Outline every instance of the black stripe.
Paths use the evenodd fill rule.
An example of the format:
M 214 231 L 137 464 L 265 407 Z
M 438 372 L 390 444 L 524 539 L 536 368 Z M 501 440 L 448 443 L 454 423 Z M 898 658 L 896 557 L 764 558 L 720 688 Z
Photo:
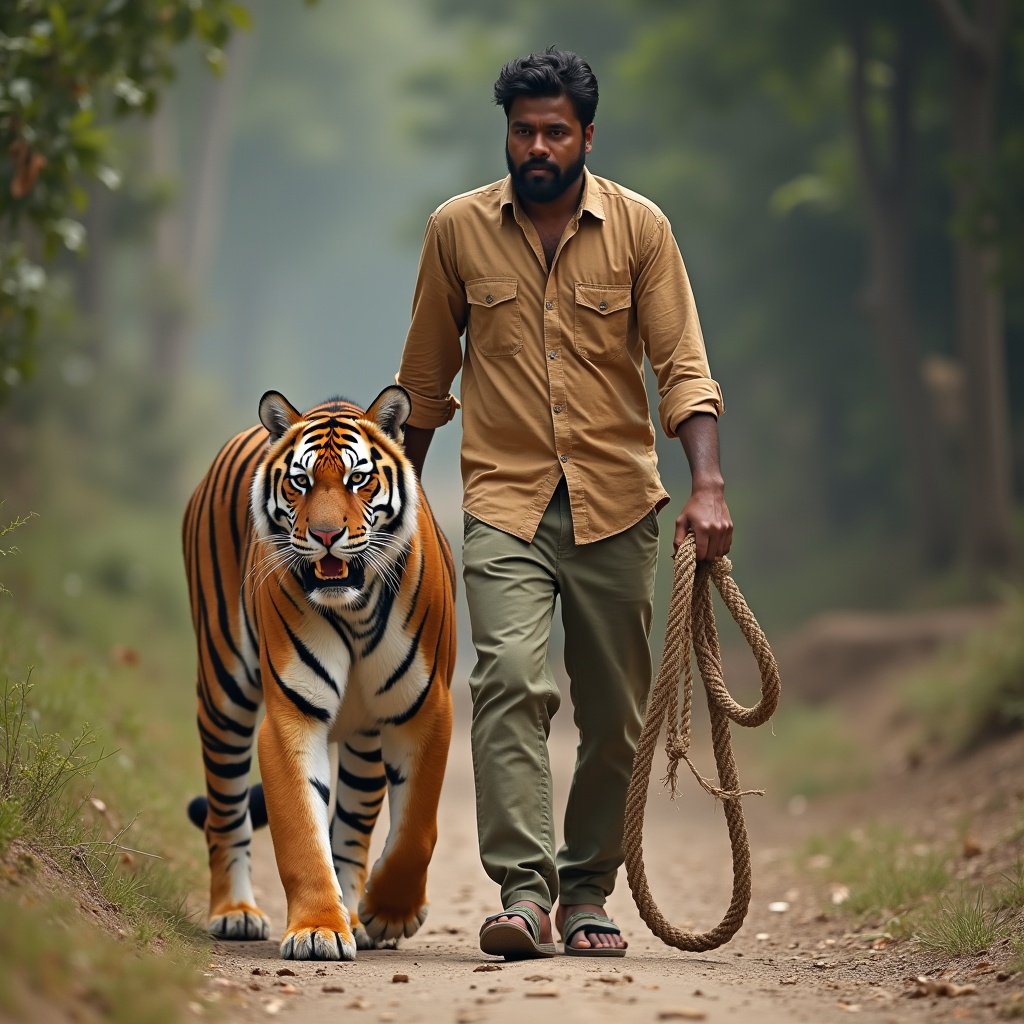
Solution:
M 339 781 L 350 789 L 359 792 L 376 792 L 385 786 L 384 776 L 380 775 L 368 778 L 352 775 L 339 765 L 338 774 Z
M 382 755 L 380 747 L 367 751 L 361 751 L 354 749 L 347 741 L 342 744 L 348 752 L 364 761 L 368 763 L 379 763 L 382 759 Z
M 248 812 L 236 818 L 227 824 L 222 826 L 212 826 L 207 822 L 206 829 L 212 833 L 222 834 L 233 831 L 243 825 L 246 821 Z
M 275 667 L 271 664 L 271 672 L 275 681 L 285 696 L 304 714 L 323 722 L 328 722 L 331 718 L 331 712 L 312 703 L 286 685 Z
M 354 830 L 365 835 L 370 835 L 374 827 L 376 816 L 368 823 L 364 820 L 366 816 L 352 814 L 346 811 L 337 803 L 335 810 L 336 819 L 340 821 Z
M 211 774 L 224 779 L 238 778 L 248 775 L 250 769 L 251 759 L 247 757 L 243 761 L 221 764 L 212 760 L 204 751 L 202 756 L 205 767 Z
M 320 678 L 329 685 L 336 696 L 341 696 L 337 685 L 325 668 L 290 627 L 275 602 L 274 607 L 279 619 L 302 662 L 308 667 Z
M 311 777 L 308 780 L 311 786 L 315 789 L 322 799 L 325 805 L 329 805 L 330 797 L 330 791 L 328 786 L 320 780 Z
M 420 639 L 424 630 L 429 609 L 427 609 L 405 657 L 386 681 L 377 691 L 376 695 L 380 696 L 389 691 L 406 673 L 412 665 L 419 647 Z
M 389 764 L 385 763 L 385 774 L 389 785 L 394 786 L 400 785 L 404 783 L 406 779 L 397 768 Z

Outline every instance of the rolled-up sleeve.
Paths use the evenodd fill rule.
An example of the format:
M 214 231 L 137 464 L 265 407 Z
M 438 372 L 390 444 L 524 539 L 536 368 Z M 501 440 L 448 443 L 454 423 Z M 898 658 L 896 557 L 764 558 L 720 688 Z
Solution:
M 452 255 L 438 228 L 437 217 L 435 213 L 428 221 L 419 266 L 413 301 L 412 318 L 396 380 L 410 394 L 412 409 L 408 422 L 413 427 L 432 429 L 442 426 L 453 418 L 460 405 L 450 391 L 451 385 L 462 365 L 462 349 L 460 339 L 466 326 L 467 306 L 464 287 L 456 271 Z
M 663 216 L 655 221 L 643 251 L 634 290 L 638 327 L 649 360 L 656 376 L 660 398 L 659 419 L 666 436 L 675 437 L 680 423 L 696 413 L 709 413 L 718 417 L 724 408 L 720 386 L 711 376 L 696 308 L 687 274 L 667 218 Z

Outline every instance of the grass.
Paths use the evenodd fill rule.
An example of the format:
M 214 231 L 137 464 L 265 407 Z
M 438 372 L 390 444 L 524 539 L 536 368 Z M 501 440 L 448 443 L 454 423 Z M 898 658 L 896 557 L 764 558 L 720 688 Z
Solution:
M 925 951 L 954 957 L 972 955 L 986 949 L 994 942 L 1007 934 L 1006 915 L 986 906 L 986 892 L 981 886 L 974 890 L 962 887 L 952 895 L 941 894 L 936 902 L 921 912 L 913 938 L 916 944 Z
M 785 798 L 796 796 L 811 798 L 858 789 L 868 784 L 874 776 L 874 770 L 863 747 L 854 740 L 840 713 L 834 709 L 797 704 L 782 707 L 770 723 L 751 736 L 740 734 L 736 744 L 752 744 L 759 764 L 770 774 L 773 791 Z
M 915 843 L 898 830 L 877 825 L 865 830 L 856 830 L 837 837 L 815 839 L 807 848 L 806 856 L 827 864 L 830 879 L 847 887 L 850 893 L 841 906 L 842 910 L 870 920 L 885 920 L 904 932 L 903 919 L 905 915 L 945 888 L 949 880 L 945 852 Z
M 4 926 L 0 931 L 0 1015 L 26 1020 L 39 1019 L 39 993 L 46 993 L 48 1003 L 64 1009 L 70 1019 L 82 1022 L 105 1021 L 115 1024 L 136 1024 L 139 1020 L 154 1024 L 172 1024 L 181 1019 L 184 1006 L 194 997 L 196 964 L 188 959 L 148 956 L 139 946 L 126 943 L 85 922 L 71 893 L 34 899 L 28 905 L 4 893 L 0 900 Z
M 1013 591 L 1007 594 L 1005 614 L 996 626 L 976 633 L 962 643 L 951 646 L 911 680 L 905 698 L 906 709 L 921 721 L 926 741 L 939 744 L 953 753 L 967 752 L 992 739 L 1024 727 L 1024 593 Z
M 1013 952 L 1008 971 L 1024 971 L 1024 935 L 1020 935 L 1020 914 L 1024 909 L 1024 863 L 1018 861 L 1000 884 L 990 887 L 955 883 L 946 866 L 950 852 L 918 842 L 897 829 L 877 825 L 865 830 L 858 829 L 841 835 L 815 838 L 803 851 L 803 859 L 825 874 L 832 884 L 846 886 L 849 895 L 834 910 L 857 916 L 864 923 L 880 924 L 896 938 L 911 939 L 921 951 L 949 957 L 969 956 L 989 947 L 998 940 L 1008 938 Z
M 32 530 L 18 559 L 4 560 L 5 580 L 18 597 L 0 596 L 0 916 L 0 1016 L 31 1020 L 54 1015 L 41 1007 L 62 1008 L 77 1020 L 173 1022 L 184 1019 L 197 990 L 209 940 L 188 914 L 187 897 L 203 888 L 203 840 L 185 821 L 184 804 L 203 779 L 193 727 L 193 701 L 184 608 L 168 615 L 168 597 L 182 586 L 168 571 L 149 582 L 150 600 L 120 583 L 118 573 L 85 571 L 86 599 L 67 593 L 60 561 L 51 565 L 35 550 L 38 534 Z M 133 528 L 161 536 L 174 572 L 176 523 L 142 515 Z M 107 531 L 111 546 L 124 540 L 112 522 Z M 101 566 L 102 541 L 93 537 Z M 36 524 L 48 526 L 45 513 Z

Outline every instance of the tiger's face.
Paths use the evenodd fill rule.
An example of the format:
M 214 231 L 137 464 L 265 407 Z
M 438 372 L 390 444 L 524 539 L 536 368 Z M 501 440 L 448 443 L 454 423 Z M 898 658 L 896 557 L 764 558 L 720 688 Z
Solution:
M 266 456 L 254 474 L 251 497 L 253 517 L 259 537 L 270 549 L 256 573 L 263 580 L 285 570 L 294 574 L 311 602 L 322 606 L 349 607 L 361 604 L 376 581 L 397 591 L 401 574 L 399 563 L 416 528 L 417 494 L 415 474 L 400 445 L 401 432 L 411 407 L 405 390 L 394 385 L 383 392 L 363 415 L 343 403 L 329 403 L 304 416 L 277 392 L 268 392 L 260 402 L 260 419 L 271 435 Z

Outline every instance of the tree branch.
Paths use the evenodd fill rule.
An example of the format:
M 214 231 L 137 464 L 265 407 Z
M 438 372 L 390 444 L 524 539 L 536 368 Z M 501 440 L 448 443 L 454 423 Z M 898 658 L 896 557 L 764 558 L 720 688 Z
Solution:
M 990 42 L 986 35 L 965 12 L 959 0 L 930 0 L 931 5 L 935 10 L 954 45 L 968 52 L 973 58 L 986 62 L 991 59 Z
M 866 35 L 864 22 L 859 19 L 851 26 L 851 37 L 854 61 L 851 85 L 851 115 L 855 145 L 855 150 L 870 201 L 876 204 L 885 193 L 884 177 L 878 162 L 876 150 L 867 115 L 867 86 L 865 73 L 866 55 Z

